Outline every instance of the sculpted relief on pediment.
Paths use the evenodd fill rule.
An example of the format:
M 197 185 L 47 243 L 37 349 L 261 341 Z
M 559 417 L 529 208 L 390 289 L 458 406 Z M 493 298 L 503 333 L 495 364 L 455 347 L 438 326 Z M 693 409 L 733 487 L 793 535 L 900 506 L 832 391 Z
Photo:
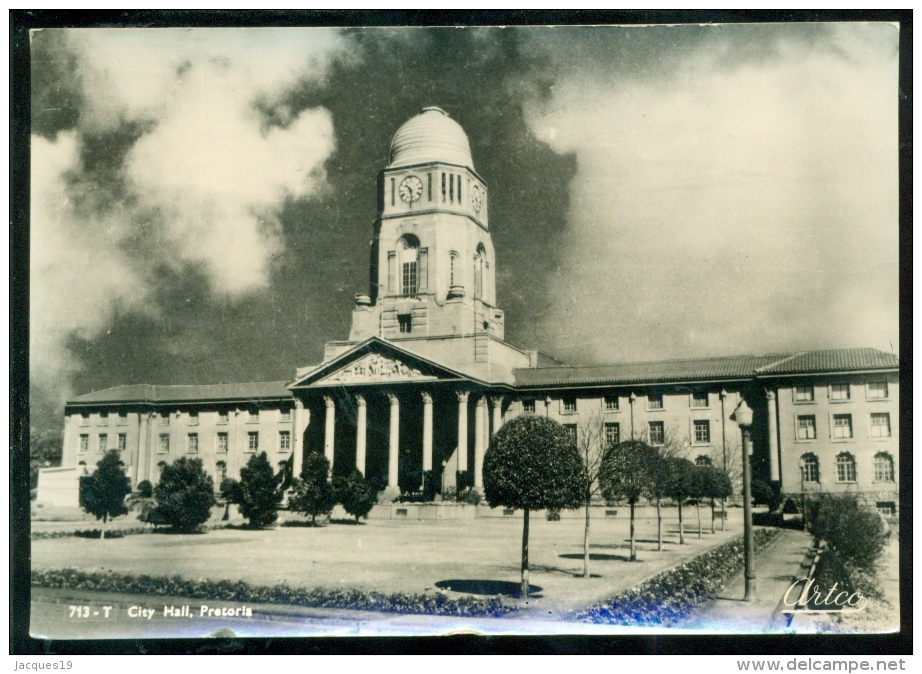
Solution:
M 396 358 L 389 358 L 379 354 L 369 354 L 323 379 L 323 383 L 335 382 L 340 383 L 348 383 L 378 381 L 413 380 L 435 380 L 435 376 L 428 375 Z

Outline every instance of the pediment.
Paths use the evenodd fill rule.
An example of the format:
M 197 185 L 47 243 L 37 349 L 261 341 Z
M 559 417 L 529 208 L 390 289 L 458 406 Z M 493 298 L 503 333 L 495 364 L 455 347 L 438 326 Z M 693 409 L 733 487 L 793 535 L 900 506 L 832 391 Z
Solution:
M 306 373 L 288 388 L 318 387 L 390 383 L 470 380 L 471 378 L 448 367 L 398 347 L 374 336 L 350 350 Z

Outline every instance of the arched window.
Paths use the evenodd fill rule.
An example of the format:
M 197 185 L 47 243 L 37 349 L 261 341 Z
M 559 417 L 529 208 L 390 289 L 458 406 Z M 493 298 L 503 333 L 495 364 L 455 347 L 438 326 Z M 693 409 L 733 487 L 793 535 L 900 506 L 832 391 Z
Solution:
M 874 464 L 875 475 L 874 479 L 878 482 L 894 482 L 894 464 L 891 454 L 881 452 L 875 455 Z
M 486 253 L 485 248 L 482 243 L 478 245 L 474 259 L 474 294 L 475 298 L 482 298 L 484 291 L 484 268 L 486 261 Z
M 819 483 L 819 463 L 817 458 L 813 453 L 803 454 L 800 461 L 801 477 L 803 483 Z
M 449 254 L 449 286 L 454 286 L 461 285 L 460 278 L 460 272 L 458 262 L 459 256 L 457 252 L 451 251 Z
M 703 455 L 699 455 L 695 460 L 695 465 L 700 467 L 707 466 L 712 466 L 712 460 L 709 456 Z
M 216 464 L 216 483 L 219 488 L 224 479 L 226 479 L 227 467 L 225 461 L 218 461 Z
M 418 274 L 418 267 L 420 243 L 417 237 L 408 234 L 401 237 L 398 242 L 397 251 L 401 282 L 400 285 L 402 295 L 407 296 L 416 295 L 419 281 Z
M 854 457 L 848 453 L 842 453 L 837 456 L 836 464 L 837 466 L 837 478 L 839 482 L 856 482 L 856 466 Z

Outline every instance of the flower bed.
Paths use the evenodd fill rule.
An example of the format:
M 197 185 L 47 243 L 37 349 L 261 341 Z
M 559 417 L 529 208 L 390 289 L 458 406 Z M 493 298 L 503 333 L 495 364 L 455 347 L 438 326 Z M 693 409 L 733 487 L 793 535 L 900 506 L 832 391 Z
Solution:
M 451 598 L 443 594 L 388 594 L 350 589 L 300 588 L 288 586 L 284 583 L 273 586 L 255 586 L 242 581 L 187 580 L 177 576 L 171 577 L 132 576 L 114 573 L 93 573 L 71 569 L 32 572 L 32 585 L 40 587 L 140 594 L 151 596 L 172 596 L 202 599 L 254 603 L 270 603 L 322 608 L 333 608 L 401 613 L 459 616 L 498 616 L 516 609 L 503 603 L 499 597 L 478 598 L 474 597 Z
M 578 620 L 596 623 L 651 626 L 674 624 L 687 616 L 692 609 L 726 584 L 729 579 L 743 567 L 743 537 L 739 537 L 702 554 L 687 562 L 663 572 L 635 587 L 577 615 Z M 761 550 L 782 534 L 780 529 L 757 529 L 754 536 L 756 552 Z

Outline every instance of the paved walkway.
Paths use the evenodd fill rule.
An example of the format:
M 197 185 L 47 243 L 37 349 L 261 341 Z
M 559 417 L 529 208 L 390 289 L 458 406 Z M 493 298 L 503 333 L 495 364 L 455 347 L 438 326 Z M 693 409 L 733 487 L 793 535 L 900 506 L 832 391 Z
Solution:
M 745 583 L 742 571 L 714 599 L 700 607 L 690 615 L 680 629 L 686 630 L 715 632 L 763 633 L 787 631 L 787 619 L 781 612 L 784 608 L 782 602 L 784 595 L 794 580 L 806 576 L 809 571 L 809 564 L 804 568 L 805 559 L 812 543 L 812 536 L 804 531 L 786 529 L 773 544 L 756 555 L 755 565 L 756 581 L 756 592 L 755 601 L 743 602 Z

